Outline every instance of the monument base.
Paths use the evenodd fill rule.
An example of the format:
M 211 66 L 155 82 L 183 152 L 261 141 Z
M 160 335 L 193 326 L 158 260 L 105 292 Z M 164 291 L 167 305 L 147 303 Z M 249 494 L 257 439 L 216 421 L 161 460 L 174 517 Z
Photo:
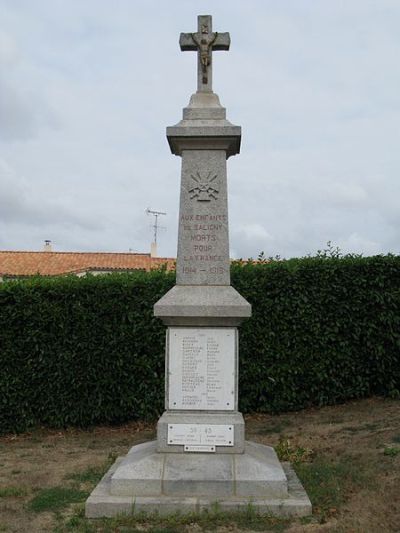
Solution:
M 126 456 L 117 460 L 90 495 L 86 503 L 86 516 L 90 518 L 109 517 L 121 514 L 133 514 L 143 512 L 165 515 L 177 512 L 185 513 L 211 511 L 216 508 L 227 511 L 245 510 L 250 504 L 256 512 L 282 517 L 310 515 L 312 510 L 310 500 L 289 463 L 280 463 L 273 448 L 252 442 L 246 442 L 244 454 L 185 453 L 181 454 L 157 452 L 157 440 L 132 447 Z

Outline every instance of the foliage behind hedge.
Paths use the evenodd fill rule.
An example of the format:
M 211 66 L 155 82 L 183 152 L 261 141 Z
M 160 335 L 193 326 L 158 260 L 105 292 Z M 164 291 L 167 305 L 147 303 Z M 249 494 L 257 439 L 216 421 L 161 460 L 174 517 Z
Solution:
M 174 274 L 162 272 L 122 274 L 81 278 L 73 277 L 6 282 L 0 285 L 0 432 L 22 431 L 39 424 L 57 427 L 72 425 L 86 426 L 99 423 L 115 423 L 133 419 L 150 419 L 163 411 L 165 326 L 152 316 L 152 306 L 174 283 Z M 279 411 L 333 403 L 373 394 L 399 396 L 400 385 L 400 257 L 394 256 L 368 258 L 310 258 L 261 264 L 233 265 L 231 282 L 253 306 L 253 316 L 240 329 L 240 406 L 243 411 Z

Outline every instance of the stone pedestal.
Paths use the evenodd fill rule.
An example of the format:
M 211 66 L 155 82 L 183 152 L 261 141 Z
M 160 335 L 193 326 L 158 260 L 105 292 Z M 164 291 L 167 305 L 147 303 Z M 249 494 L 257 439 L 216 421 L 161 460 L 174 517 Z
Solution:
M 273 448 L 245 441 L 244 418 L 238 410 L 238 375 L 239 341 L 238 326 L 251 315 L 251 306 L 230 284 L 230 272 L 226 162 L 229 157 L 239 153 L 242 129 L 229 122 L 216 94 L 212 92 L 203 57 L 199 55 L 200 90 L 192 96 L 180 122 L 175 126 L 167 128 L 167 137 L 172 153 L 182 158 L 178 248 L 176 271 L 176 285 L 154 305 L 154 314 L 167 325 L 165 411 L 158 423 L 156 441 L 133 447 L 125 458 L 121 458 L 109 471 L 87 501 L 85 514 L 90 517 L 111 516 L 121 512 L 154 511 L 161 513 L 198 511 L 212 508 L 216 501 L 222 509 L 246 508 L 251 503 L 257 510 L 281 516 L 306 515 L 311 512 L 311 504 L 289 465 L 281 466 Z M 198 17 L 201 37 L 210 33 L 210 17 Z M 183 49 L 192 50 L 191 34 L 182 34 Z M 218 46 L 229 46 L 229 34 L 221 34 Z

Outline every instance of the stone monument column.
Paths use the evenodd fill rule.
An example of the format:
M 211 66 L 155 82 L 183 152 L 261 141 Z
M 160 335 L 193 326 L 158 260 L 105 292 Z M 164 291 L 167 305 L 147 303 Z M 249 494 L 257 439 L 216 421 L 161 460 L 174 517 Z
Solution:
M 158 424 L 158 450 L 164 452 L 200 451 L 216 453 L 244 453 L 244 420 L 238 409 L 238 325 L 251 315 L 251 306 L 230 284 L 230 269 L 227 180 L 227 159 L 240 151 L 241 127 L 232 125 L 226 118 L 226 114 L 211 86 L 212 49 L 229 49 L 230 39 L 228 33 L 212 33 L 211 16 L 198 16 L 198 33 L 180 35 L 181 49 L 198 51 L 198 91 L 191 97 L 189 105 L 183 111 L 183 118 L 177 125 L 167 128 L 167 137 L 172 153 L 182 158 L 176 285 L 154 305 L 154 313 L 168 326 L 166 363 L 166 410 Z
M 167 513 L 212 510 L 216 501 L 222 510 L 246 508 L 251 503 L 257 511 L 282 516 L 310 514 L 312 505 L 289 465 L 282 466 L 272 447 L 245 441 L 243 416 L 238 412 L 238 325 L 251 315 L 251 306 L 230 284 L 228 204 L 226 160 L 240 151 L 241 128 L 230 123 L 217 95 L 212 90 L 212 51 L 229 49 L 230 38 L 228 33 L 212 32 L 211 16 L 198 16 L 198 32 L 180 34 L 180 46 L 183 51 L 190 50 L 198 52 L 198 89 L 183 112 L 183 118 L 177 125 L 167 128 L 167 137 L 172 153 L 182 158 L 176 285 L 154 305 L 154 314 L 166 324 L 166 368 L 165 411 L 157 424 L 157 440 L 133 446 L 126 456 L 118 459 L 92 493 L 86 503 L 86 517 L 113 516 L 120 513 L 150 512 Z

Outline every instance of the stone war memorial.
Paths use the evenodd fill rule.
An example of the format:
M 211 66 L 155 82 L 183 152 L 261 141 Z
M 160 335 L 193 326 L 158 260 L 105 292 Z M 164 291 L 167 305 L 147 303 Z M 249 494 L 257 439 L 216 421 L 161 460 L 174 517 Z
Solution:
M 189 104 L 183 111 L 183 118 L 177 125 L 167 128 L 167 137 L 172 153 L 182 158 L 176 285 L 155 304 L 154 313 L 166 326 L 166 366 L 165 411 L 157 424 L 157 440 L 132 447 L 126 456 L 118 459 L 91 494 L 86 503 L 86 516 L 92 518 L 142 512 L 166 514 L 178 512 L 185 513 L 212 510 L 218 501 L 218 509 L 228 511 L 248 508 L 250 503 L 257 512 L 280 516 L 300 516 L 312 513 L 310 501 L 290 465 L 280 462 L 273 448 L 245 440 L 244 416 L 238 411 L 238 368 L 239 346 L 238 326 L 251 315 L 251 306 L 230 284 L 230 273 L 227 183 L 227 159 L 240 152 L 241 128 L 230 123 L 217 95 L 212 90 L 212 60 L 214 51 L 230 49 L 230 34 L 213 32 L 211 16 L 198 16 L 197 32 L 180 34 L 180 50 L 197 52 L 198 91 L 191 96 Z

